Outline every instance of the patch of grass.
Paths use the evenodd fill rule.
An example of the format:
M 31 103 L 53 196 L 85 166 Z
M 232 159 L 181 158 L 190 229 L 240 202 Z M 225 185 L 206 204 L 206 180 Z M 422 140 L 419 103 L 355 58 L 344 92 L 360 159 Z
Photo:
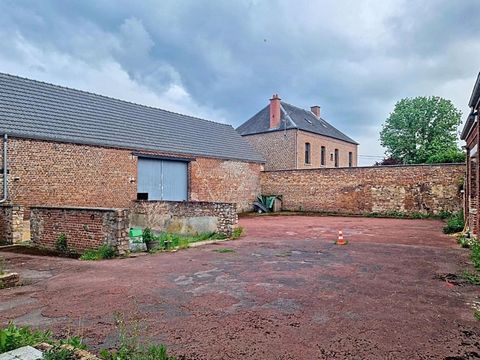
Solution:
M 457 239 L 458 244 L 463 248 L 470 248 L 476 244 L 477 242 L 475 238 L 463 235 L 459 235 Z
M 234 253 L 235 251 L 234 249 L 228 248 L 220 248 L 222 249 L 218 249 L 214 250 L 215 252 L 220 253 Z
M 462 278 L 467 282 L 472 285 L 480 285 L 480 275 L 465 270 L 461 275 Z
M 390 210 L 392 211 L 380 212 L 382 213 L 377 212 L 365 213 L 362 215 L 366 217 L 377 218 L 389 218 L 410 219 L 419 219 L 438 218 L 441 216 L 439 215 L 435 215 L 426 213 L 414 212 L 408 212 L 408 213 L 395 210 Z
M 5 263 L 4 258 L 0 256 L 0 275 L 4 275 L 5 273 Z
M 183 249 L 188 248 L 190 243 L 192 243 L 209 240 L 217 240 L 226 239 L 226 235 L 214 232 L 207 232 L 194 235 L 184 235 L 162 232 L 157 235 L 154 235 L 154 240 L 159 244 L 156 246 L 156 250 L 170 250 L 178 248 Z
M 75 359 L 74 354 L 74 350 L 63 347 L 59 345 L 55 345 L 50 349 L 45 352 L 44 351 L 43 358 L 45 360 L 71 360 Z
M 93 260 L 91 261 L 98 260 L 111 259 L 115 257 L 116 255 L 115 249 L 110 245 L 106 244 L 102 244 L 99 248 L 95 249 L 92 249 L 85 251 L 85 253 L 81 255 L 80 260 Z
M 53 346 L 44 352 L 44 360 L 65 360 L 76 359 L 75 349 L 86 349 L 80 337 L 70 337 L 59 341 L 54 339 L 51 331 L 44 331 L 34 330 L 27 326 L 21 328 L 11 323 L 6 328 L 0 328 L 0 354 L 6 352 L 17 349 L 24 346 L 34 346 L 40 343 L 45 343 Z M 156 344 L 147 346 L 140 345 L 139 340 L 140 338 L 138 326 L 131 326 L 124 321 L 123 318 L 116 315 L 116 321 L 120 342 L 118 349 L 112 350 L 104 349 L 100 351 L 100 358 L 106 360 L 176 360 L 176 358 L 168 356 L 165 346 Z
M 118 334 L 119 342 L 118 348 L 113 350 L 101 350 L 100 354 L 100 358 L 104 360 L 176 360 L 176 358 L 168 356 L 167 350 L 164 345 L 158 344 L 147 346 L 142 346 L 140 343 L 140 320 L 126 321 L 123 315 L 119 313 L 115 313 L 114 316 Z
M 463 210 L 453 214 L 447 219 L 447 224 L 443 227 L 443 231 L 445 234 L 449 234 L 461 232 L 464 228 L 464 217 Z
M 471 245 L 471 259 L 473 264 L 477 271 L 480 271 L 480 243 L 477 241 Z
M 232 233 L 231 238 L 232 239 L 237 239 L 242 236 L 244 232 L 244 228 L 240 226 L 239 226 L 235 228 L 234 229 Z
M 6 352 L 25 346 L 32 345 L 43 342 L 52 343 L 52 333 L 48 331 L 33 330 L 29 327 L 18 327 L 11 322 L 6 328 L 0 329 L 0 354 Z
M 291 251 L 286 251 L 281 253 L 275 254 L 275 256 L 280 257 L 288 257 L 292 255 Z
M 475 310 L 474 312 L 474 316 L 476 320 L 480 321 L 480 310 Z
M 140 347 L 133 348 L 121 347 L 117 350 L 101 350 L 100 355 L 101 359 L 106 360 L 173 360 L 177 359 L 168 355 L 166 347 L 163 345 L 151 345 L 147 347 Z

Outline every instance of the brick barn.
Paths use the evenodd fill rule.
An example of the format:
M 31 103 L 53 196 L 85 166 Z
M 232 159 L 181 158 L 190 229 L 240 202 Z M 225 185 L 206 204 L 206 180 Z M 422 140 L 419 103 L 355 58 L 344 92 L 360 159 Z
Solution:
M 7 202 L 25 207 L 28 218 L 28 207 L 49 205 L 54 206 L 69 206 L 129 208 L 135 200 L 198 201 L 236 203 L 238 212 L 250 210 L 252 202 L 260 192 L 259 174 L 263 166 L 263 158 L 231 126 L 90 93 L 0 73 L 0 133 L 7 135 Z
M 480 109 L 480 74 L 478 74 L 469 102 L 469 106 L 471 110 L 461 134 L 461 139 L 466 142 L 467 160 L 467 171 L 465 183 L 464 206 L 464 210 L 466 222 L 469 229 L 474 236 L 477 236 L 480 223 L 480 218 L 478 208 L 480 201 L 480 179 L 479 144 L 480 130 L 478 113 Z
M 310 110 L 306 110 L 281 101 L 278 95 L 273 95 L 268 105 L 236 129 L 266 159 L 265 170 L 282 170 L 345 167 L 357 167 L 358 143 L 334 127 L 321 116 L 320 106 L 312 106 Z

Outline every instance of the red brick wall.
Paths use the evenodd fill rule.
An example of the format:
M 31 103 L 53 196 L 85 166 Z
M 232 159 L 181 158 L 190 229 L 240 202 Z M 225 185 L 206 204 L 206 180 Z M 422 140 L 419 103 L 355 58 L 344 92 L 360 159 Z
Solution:
M 260 175 L 263 165 L 256 163 L 249 163 L 234 161 L 201 158 L 197 158 L 195 162 L 190 162 L 190 200 L 195 201 L 205 201 L 229 203 L 236 203 L 238 213 L 252 210 L 252 203 L 260 193 Z
M 94 249 L 103 244 L 109 244 L 117 248 L 120 253 L 124 253 L 128 248 L 128 231 L 129 225 L 128 218 L 128 214 L 126 210 L 107 209 L 71 208 L 55 208 L 35 207 L 31 209 L 31 216 L 32 242 L 36 246 L 53 249 L 56 249 L 56 242 L 62 233 L 66 236 L 68 248 L 74 252 L 81 253 L 88 249 Z
M 27 206 L 75 206 L 121 208 L 129 207 L 137 195 L 137 157 L 132 155 L 132 150 L 32 140 L 9 138 L 9 186 L 10 200 L 15 204 Z M 248 210 L 256 196 L 260 193 L 259 171 L 263 168 L 261 164 L 216 159 L 198 158 L 190 164 L 190 196 L 193 201 L 237 202 L 239 211 Z M 173 154 L 149 153 L 172 156 Z
M 108 207 L 128 207 L 131 200 L 136 198 L 136 184 L 129 181 L 131 176 L 136 177 L 136 159 L 130 155 L 132 151 L 79 145 L 32 140 L 15 139 L 11 138 L 8 145 L 9 177 L 9 191 L 10 199 L 13 203 L 27 206 L 38 205 L 58 205 Z
M 288 210 L 321 211 L 352 214 L 379 213 L 394 211 L 409 213 L 417 212 L 437 214 L 441 211 L 459 211 L 462 206 L 462 199 L 460 191 L 460 186 L 465 175 L 465 165 L 461 164 L 397 166 L 300 170 L 263 172 L 261 177 L 262 189 L 262 195 L 283 195 L 283 209 Z

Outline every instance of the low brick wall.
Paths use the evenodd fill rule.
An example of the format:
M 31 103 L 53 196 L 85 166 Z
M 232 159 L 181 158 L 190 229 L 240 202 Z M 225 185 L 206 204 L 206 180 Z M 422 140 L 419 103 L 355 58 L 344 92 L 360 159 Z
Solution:
M 13 244 L 18 243 L 22 241 L 23 230 L 23 226 L 24 208 L 20 206 L 16 205 L 6 204 L 2 204 L 0 207 L 0 244 Z
M 213 231 L 230 236 L 234 227 L 238 221 L 238 217 L 236 209 L 236 204 L 228 203 L 202 202 L 181 202 L 159 201 L 137 201 L 132 207 L 130 211 L 130 226 L 135 227 L 149 227 L 155 230 L 187 234 L 199 233 Z
M 85 208 L 65 207 L 32 207 L 30 221 L 32 243 L 37 246 L 55 249 L 55 245 L 57 240 L 61 234 L 65 234 L 69 249 L 81 253 L 88 249 L 94 249 L 103 244 L 109 244 L 116 248 L 119 254 L 125 253 L 129 248 L 129 242 L 128 233 L 129 229 L 128 216 L 128 209 Z
M 385 213 L 394 211 L 409 213 L 437 214 L 442 211 L 459 211 L 462 207 L 462 199 L 461 188 L 465 174 L 465 164 L 440 164 L 434 165 L 391 166 L 300 170 L 269 171 L 261 174 L 262 195 L 283 195 L 283 209 L 290 211 L 309 211 L 330 212 L 350 214 Z

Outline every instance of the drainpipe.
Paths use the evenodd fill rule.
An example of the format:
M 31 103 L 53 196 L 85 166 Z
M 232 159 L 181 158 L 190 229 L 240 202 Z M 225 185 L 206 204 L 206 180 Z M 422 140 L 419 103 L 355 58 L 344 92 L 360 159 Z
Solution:
M 8 197 L 8 172 L 7 168 L 8 164 L 7 158 L 8 152 L 7 153 L 8 143 L 8 138 L 7 134 L 4 134 L 3 145 L 3 197 L 4 198 L 0 199 L 0 203 L 5 203 Z

